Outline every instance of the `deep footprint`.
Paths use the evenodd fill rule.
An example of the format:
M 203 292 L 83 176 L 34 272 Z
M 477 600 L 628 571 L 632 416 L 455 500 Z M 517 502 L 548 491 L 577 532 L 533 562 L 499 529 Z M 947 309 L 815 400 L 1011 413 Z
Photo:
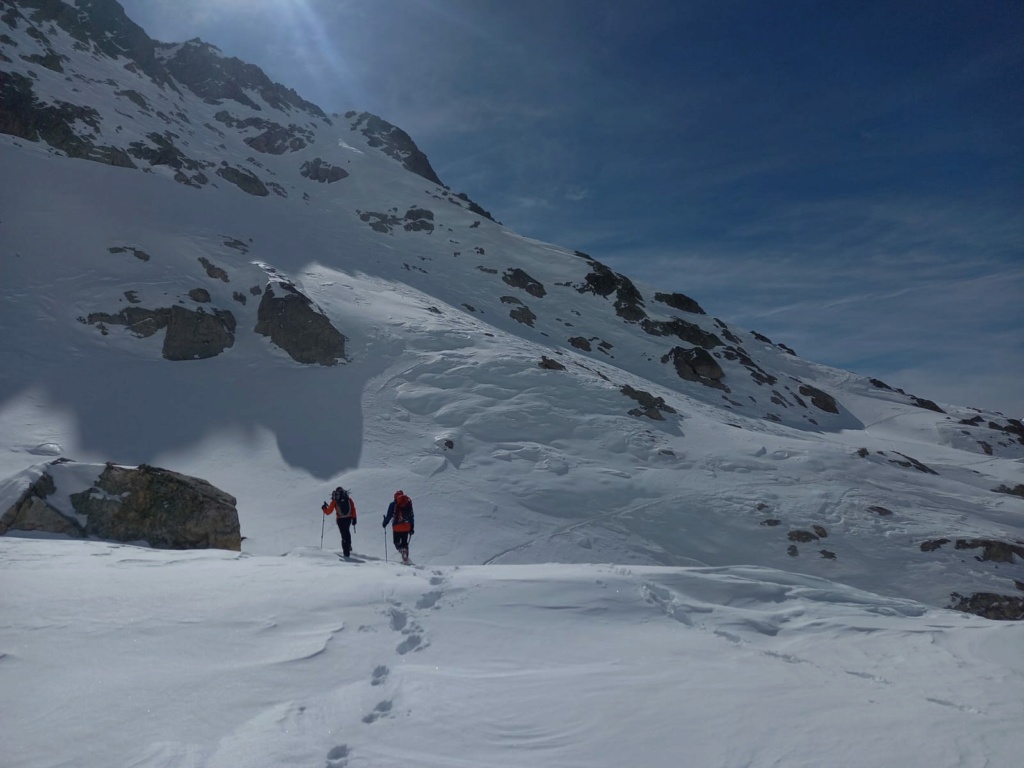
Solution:
M 390 713 L 392 709 L 392 700 L 385 700 L 378 703 L 372 712 L 363 717 L 362 721 L 367 724 L 371 724 L 381 717 Z
M 348 764 L 348 758 L 351 752 L 347 745 L 340 745 L 331 749 L 327 756 L 326 768 L 345 768 Z
M 408 615 L 403 611 L 393 607 L 390 611 L 390 626 L 393 631 L 402 631 L 406 626 L 408 619 Z
M 410 634 L 404 641 L 397 646 L 396 651 L 398 654 L 403 655 L 418 648 L 421 644 L 422 640 L 421 636 L 417 634 Z
M 442 591 L 432 591 L 421 596 L 416 604 L 416 609 L 427 609 L 435 607 L 436 605 L 443 595 Z
M 376 686 L 384 683 L 389 675 L 389 668 L 383 665 L 379 665 L 374 669 L 371 681 L 371 685 Z

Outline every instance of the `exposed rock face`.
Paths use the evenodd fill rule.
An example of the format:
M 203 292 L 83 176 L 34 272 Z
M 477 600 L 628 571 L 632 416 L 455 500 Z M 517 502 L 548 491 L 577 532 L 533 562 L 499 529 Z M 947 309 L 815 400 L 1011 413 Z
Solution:
M 102 331 L 106 334 L 105 325 L 123 325 L 135 336 L 141 338 L 149 337 L 166 327 L 169 321 L 170 309 L 162 308 L 154 310 L 134 306 L 125 308 L 116 314 L 100 313 L 91 313 L 86 317 L 86 322 L 93 325 L 99 325 Z
M 351 112 L 345 115 L 352 120 L 352 130 L 358 130 L 367 138 L 369 146 L 379 149 L 402 164 L 406 169 L 438 185 L 443 186 L 425 154 L 421 152 L 409 135 L 400 129 L 375 115 L 365 112 L 358 114 Z
M 629 414 L 633 416 L 644 416 L 660 422 L 664 420 L 664 413 L 674 414 L 678 411 L 666 404 L 662 397 L 657 397 L 646 391 L 636 389 L 628 385 L 623 385 L 620 389 L 621 393 L 638 402 L 640 408 L 630 410 Z
M 729 391 L 722 381 L 726 373 L 708 351 L 698 347 L 689 349 L 675 347 L 661 359 L 663 363 L 672 362 L 679 376 L 687 381 L 698 382 L 710 387 L 721 389 Z
M 404 229 L 407 231 L 422 231 L 430 233 L 434 230 L 434 213 L 428 209 L 414 207 L 409 209 L 404 216 L 405 220 Z
M 942 414 L 947 413 L 933 401 L 927 399 L 914 396 L 910 396 L 914 404 L 918 407 L 936 412 Z
M 675 309 L 686 312 L 696 314 L 706 314 L 702 307 L 693 299 L 680 293 L 655 293 L 654 300 L 665 304 Z
M 264 102 L 273 108 L 288 112 L 292 108 L 311 113 L 322 118 L 327 118 L 319 107 L 300 98 L 295 91 L 271 81 L 259 67 L 245 63 L 236 58 L 224 58 L 217 48 L 196 38 L 180 45 L 156 44 L 161 50 L 174 52 L 163 61 L 167 71 L 179 82 L 208 102 L 216 104 L 224 100 L 232 100 L 259 111 L 263 108 L 246 94 L 247 90 L 256 92 Z
M 326 316 L 314 306 L 313 302 L 291 283 L 276 281 L 268 284 L 259 305 L 255 332 L 270 338 L 271 342 L 282 349 L 298 363 L 331 366 L 344 359 L 346 338 L 334 327 Z
M 950 607 L 955 610 L 969 613 L 995 620 L 1012 621 L 1024 620 L 1024 598 L 1015 596 L 1009 596 L 990 593 L 976 593 L 968 597 L 953 592 L 952 597 L 954 602 Z
M 349 176 L 348 172 L 341 168 L 330 164 L 324 161 L 320 158 L 313 158 L 315 160 L 304 162 L 301 167 L 301 175 L 314 181 L 322 183 L 333 183 Z
M 34 8 L 30 14 L 36 25 L 43 21 L 52 21 L 80 43 L 92 46 L 95 51 L 112 58 L 126 57 L 140 70 L 159 84 L 176 90 L 155 55 L 156 43 L 147 36 L 143 29 L 130 20 L 119 3 L 114 0 L 91 0 L 86 4 L 61 3 L 50 0 L 21 0 L 18 5 Z M 11 9 L 8 13 L 13 12 L 23 19 L 20 13 Z
M 984 539 L 958 539 L 955 544 L 955 549 L 959 550 L 974 549 L 982 549 L 982 554 L 975 557 L 979 561 L 990 561 L 1008 563 L 1015 563 L 1015 556 L 1024 562 L 1024 545 L 1015 544 L 996 540 Z
M 1024 498 L 1024 484 L 1018 484 L 1014 487 L 1010 487 L 1002 484 L 993 490 L 996 492 L 1019 496 Z
M 522 324 L 526 325 L 530 327 L 534 327 L 534 322 L 537 318 L 537 315 L 530 310 L 528 306 L 524 305 L 514 309 L 509 313 L 511 318 Z
M 30 532 L 46 532 L 80 538 L 84 535 L 77 522 L 65 516 L 49 505 L 45 500 L 57 490 L 53 478 L 44 472 L 26 491 L 15 504 L 0 514 L 0 535 L 4 535 L 10 530 Z
M 216 174 L 248 194 L 255 196 L 265 197 L 269 195 L 269 191 L 260 179 L 254 174 L 247 170 L 228 165 L 226 163 L 217 170 Z
M 751 378 L 759 385 L 775 385 L 777 382 L 777 378 L 766 371 L 754 362 L 754 361 L 742 347 L 726 346 L 721 353 L 724 358 L 731 361 L 738 360 L 750 373 Z
M 402 219 L 392 212 L 357 211 L 362 221 L 368 223 L 373 230 L 382 233 L 391 233 L 394 228 L 401 226 L 407 231 L 421 231 L 431 233 L 434 229 L 434 215 L 431 210 L 420 208 L 410 208 Z
M 799 393 L 810 398 L 813 405 L 823 411 L 834 414 L 839 414 L 838 404 L 833 397 L 822 391 L 809 385 L 804 384 L 799 387 Z
M 314 141 L 314 133 L 308 129 L 292 124 L 286 127 L 274 122 L 256 117 L 240 119 L 223 109 L 215 115 L 214 119 L 232 128 L 246 129 L 253 128 L 263 130 L 260 134 L 245 138 L 244 142 L 254 150 L 266 154 L 279 155 L 300 150 Z
M 203 169 L 211 167 L 211 163 L 198 161 L 188 157 L 175 143 L 176 135 L 169 130 L 163 133 L 151 132 L 146 135 L 147 142 L 139 141 L 131 142 L 127 151 L 129 155 L 139 160 L 147 162 L 150 166 L 166 166 L 174 169 L 184 175 L 184 171 L 194 172 L 194 176 L 190 178 L 194 186 L 201 186 L 208 182 L 208 178 L 202 173 Z
M 529 294 L 537 298 L 542 298 L 547 294 L 543 284 L 533 278 L 523 270 L 519 268 L 506 270 L 502 278 L 503 282 L 511 286 L 524 290 Z
M 80 122 L 99 132 L 99 113 L 90 107 L 75 105 L 60 101 L 46 105 L 37 99 L 31 79 L 19 74 L 0 71 L 0 103 L 4 106 L 0 111 L 0 132 L 33 141 L 41 140 L 75 158 L 87 159 L 121 167 L 136 168 L 135 164 L 125 152 L 118 148 L 98 145 L 74 131 L 75 122 Z
M 135 468 L 109 465 L 96 467 L 97 479 L 89 489 L 69 496 L 75 517 L 64 514 L 46 500 L 56 492 L 53 475 L 62 471 L 63 464 L 49 465 L 42 475 L 0 519 L 0 535 L 11 530 L 44 531 L 80 538 L 92 537 L 125 542 L 147 541 L 153 547 L 171 549 L 202 548 L 219 548 L 240 551 L 241 535 L 234 498 L 201 479 L 146 465 Z
M 645 318 L 641 323 L 641 327 L 646 333 L 656 336 L 663 336 L 674 335 L 682 341 L 707 349 L 711 349 L 722 345 L 722 341 L 713 333 L 704 330 L 695 324 L 676 318 L 670 321 L 656 321 Z
M 591 266 L 592 271 L 586 275 L 584 285 L 577 290 L 581 293 L 592 293 L 606 298 L 614 292 L 616 296 L 615 307 L 617 315 L 628 322 L 637 322 L 646 317 L 642 295 L 632 282 L 626 277 L 618 273 L 584 253 L 577 251 L 576 255 L 587 260 Z
M 215 309 L 210 314 L 200 307 L 195 312 L 175 304 L 170 310 L 168 323 L 162 353 L 165 359 L 176 361 L 211 358 L 234 345 L 236 322 L 234 316 L 230 311 Z

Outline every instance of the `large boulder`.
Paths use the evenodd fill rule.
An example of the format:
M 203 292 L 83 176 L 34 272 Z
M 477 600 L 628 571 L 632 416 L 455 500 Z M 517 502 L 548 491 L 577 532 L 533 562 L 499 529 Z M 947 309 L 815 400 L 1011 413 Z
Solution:
M 27 486 L 0 518 L 0 535 L 13 531 L 47 532 L 78 538 L 94 538 L 134 543 L 145 542 L 153 547 L 169 549 L 216 548 L 240 551 L 241 538 L 235 498 L 202 479 L 151 466 L 86 465 L 60 460 L 31 471 Z
M 213 357 L 234 345 L 236 322 L 231 311 L 215 309 L 211 312 L 207 312 L 201 307 L 194 311 L 175 305 L 170 309 L 168 323 L 161 355 L 166 359 L 176 361 L 200 359 Z
M 255 332 L 270 338 L 271 342 L 282 349 L 298 363 L 331 366 L 344 359 L 346 337 L 339 332 L 313 302 L 292 284 L 284 281 L 273 281 L 268 284 L 259 305 Z
M 802 384 L 798 390 L 800 394 L 810 398 L 813 405 L 823 411 L 834 414 L 839 414 L 838 402 L 830 395 L 816 388 L 806 384 Z
M 349 173 L 343 169 L 326 162 L 318 157 L 311 161 L 307 161 L 302 164 L 300 172 L 302 176 L 321 183 L 332 183 L 343 179 L 349 176 Z
M 678 375 L 686 381 L 697 382 L 713 388 L 729 391 L 722 380 L 725 376 L 725 372 L 711 354 L 703 348 L 697 347 L 689 349 L 675 347 L 662 357 L 662 363 L 672 362 Z

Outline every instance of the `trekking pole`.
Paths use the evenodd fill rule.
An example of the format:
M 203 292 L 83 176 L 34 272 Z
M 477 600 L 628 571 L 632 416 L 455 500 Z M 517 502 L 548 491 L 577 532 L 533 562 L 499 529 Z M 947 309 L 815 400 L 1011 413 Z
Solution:
M 385 545 L 385 557 L 386 563 L 388 562 L 388 558 L 387 537 L 387 532 L 385 527 L 384 531 Z
M 326 517 L 326 515 L 322 515 L 322 529 L 321 536 L 320 549 L 322 550 L 323 546 L 324 530 L 324 524 Z

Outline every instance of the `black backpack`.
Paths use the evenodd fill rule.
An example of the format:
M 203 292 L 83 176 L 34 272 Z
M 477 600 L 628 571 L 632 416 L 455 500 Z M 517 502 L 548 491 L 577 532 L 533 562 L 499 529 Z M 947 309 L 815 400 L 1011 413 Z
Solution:
M 339 512 L 344 511 L 344 515 L 348 513 L 349 494 L 345 489 L 339 486 L 332 493 L 332 501 L 334 501 Z

